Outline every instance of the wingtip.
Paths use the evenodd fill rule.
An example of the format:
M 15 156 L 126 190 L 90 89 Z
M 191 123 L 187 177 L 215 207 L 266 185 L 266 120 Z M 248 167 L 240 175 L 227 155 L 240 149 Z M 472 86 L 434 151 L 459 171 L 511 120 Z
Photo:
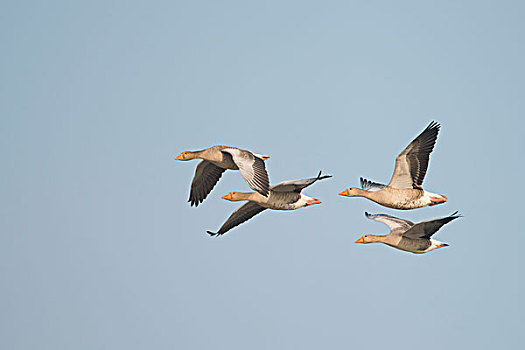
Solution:
M 322 170 L 320 170 L 315 180 L 315 181 L 324 179 L 329 178 L 334 176 L 331 175 L 322 175 Z
M 219 234 L 215 232 L 207 231 L 206 231 L 210 236 L 214 237 L 219 236 Z
M 190 204 L 190 207 L 194 207 L 192 206 L 198 207 L 198 205 L 202 203 L 205 200 L 200 200 L 200 201 L 197 199 L 193 199 L 195 198 L 190 197 L 187 202 L 191 203 Z
M 437 129 L 439 130 L 441 126 L 441 124 L 433 120 L 432 120 L 428 126 L 427 125 L 427 129 Z

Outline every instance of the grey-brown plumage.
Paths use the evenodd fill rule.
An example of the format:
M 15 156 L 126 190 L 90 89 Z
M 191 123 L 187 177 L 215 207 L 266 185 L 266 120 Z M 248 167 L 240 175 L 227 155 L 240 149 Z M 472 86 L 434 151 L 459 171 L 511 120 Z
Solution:
M 269 196 L 265 197 L 256 192 L 250 193 L 246 193 L 232 192 L 222 198 L 233 201 L 244 200 L 249 201 L 240 207 L 230 215 L 226 221 L 217 232 L 206 231 L 212 236 L 221 235 L 251 218 L 266 209 L 281 210 L 294 210 L 309 205 L 321 203 L 318 199 L 307 197 L 300 192 L 317 181 L 332 177 L 329 175 L 322 176 L 320 171 L 318 176 L 314 178 L 286 181 L 270 187 Z
M 396 209 L 408 210 L 428 206 L 432 206 L 444 203 L 448 200 L 445 195 L 433 193 L 423 190 L 422 185 L 428 167 L 430 154 L 434 148 L 440 128 L 439 124 L 433 121 L 396 157 L 396 165 L 391 179 L 388 185 L 377 183 L 361 178 L 361 188 L 351 187 L 338 194 L 351 197 L 365 197 L 381 205 Z
M 376 192 L 381 190 L 386 187 L 385 185 L 368 180 L 361 177 L 360 180 L 361 187 L 364 191 L 365 190 L 372 192 Z
M 222 235 L 227 232 L 231 229 L 243 223 L 248 220 L 254 216 L 267 209 L 254 202 L 249 201 L 243 205 L 233 212 L 230 216 L 217 232 L 206 231 L 210 236 Z
M 291 180 L 286 181 L 282 182 L 277 185 L 271 187 L 272 192 L 279 192 L 284 193 L 288 192 L 299 193 L 305 188 L 311 185 L 317 181 L 325 179 L 332 177 L 331 175 L 323 175 L 322 177 L 322 172 L 320 171 L 317 176 L 317 177 L 305 179 Z
M 216 145 L 200 151 L 187 151 L 183 152 L 174 159 L 180 160 L 203 159 L 197 166 L 191 187 L 188 201 L 191 206 L 197 206 L 204 201 L 221 177 L 223 172 L 228 169 L 233 170 L 239 170 L 241 174 L 250 187 L 262 195 L 267 196 L 269 189 L 269 179 L 265 167 L 264 160 L 270 157 L 257 155 L 249 151 L 230 146 Z
M 462 216 L 457 214 L 459 213 L 457 211 L 446 217 L 418 223 L 414 225 L 408 230 L 403 233 L 403 237 L 414 239 L 429 239 L 443 226 L 453 220 Z
M 436 142 L 440 127 L 438 123 L 432 121 L 423 132 L 410 143 L 396 158 L 396 164 L 393 176 L 388 186 L 400 189 L 412 188 L 417 189 L 422 189 L 422 185 L 428 166 L 430 153 L 432 152 Z
M 456 212 L 447 217 L 422 222 L 415 224 L 413 222 L 384 214 L 369 214 L 365 212 L 365 216 L 369 219 L 384 223 L 389 227 L 391 232 L 385 236 L 381 236 L 369 234 L 365 235 L 356 241 L 356 243 L 383 243 L 398 249 L 418 254 L 424 253 L 449 245 L 431 238 L 443 225 L 461 216 Z
M 191 204 L 191 206 L 197 206 L 204 200 L 214 187 L 221 177 L 223 173 L 226 169 L 218 166 L 206 160 L 203 160 L 197 165 L 194 177 L 191 186 L 190 191 L 190 195 L 188 200 Z

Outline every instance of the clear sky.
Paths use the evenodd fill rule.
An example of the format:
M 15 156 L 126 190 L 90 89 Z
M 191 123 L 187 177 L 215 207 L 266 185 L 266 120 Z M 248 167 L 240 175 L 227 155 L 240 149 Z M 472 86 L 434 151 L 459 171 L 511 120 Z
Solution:
M 520 348 L 524 342 L 523 228 L 519 223 L 523 210 L 525 83 L 523 1 L 78 1 L 5 1 L 0 6 L 0 191 L 0 349 L 412 349 L 469 349 Z M 200 149 L 217 144 L 233 145 L 271 156 L 266 165 L 272 182 L 315 176 L 320 169 L 334 178 L 313 184 L 304 193 L 324 203 L 292 212 L 266 211 L 220 238 L 210 238 L 204 231 L 217 229 L 239 204 L 219 199 L 228 192 L 250 190 L 237 172 L 227 172 L 202 206 L 190 209 L 186 198 L 197 161 L 177 162 L 173 158 L 182 151 Z M 337 193 L 358 183 L 360 176 L 385 184 L 390 180 L 396 155 L 433 120 L 443 124 L 424 184 L 427 190 L 449 196 L 448 204 L 409 211 L 392 211 L 364 199 L 340 197 Z M 386 234 L 387 227 L 364 218 L 364 212 L 385 213 L 418 222 L 447 215 L 458 210 L 465 216 L 443 227 L 435 237 L 451 246 L 420 256 L 377 245 L 359 245 L 352 243 L 364 233 Z

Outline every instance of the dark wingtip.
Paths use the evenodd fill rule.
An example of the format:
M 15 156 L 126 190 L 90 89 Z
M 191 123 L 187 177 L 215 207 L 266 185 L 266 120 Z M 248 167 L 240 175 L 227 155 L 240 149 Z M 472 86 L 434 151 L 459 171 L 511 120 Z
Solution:
M 203 200 L 200 201 L 196 199 L 194 199 L 191 197 L 190 197 L 187 202 L 190 202 L 190 207 L 195 206 L 196 208 L 199 204 L 203 202 Z
M 320 180 L 333 177 L 332 175 L 322 175 L 322 171 L 320 170 L 316 178 L 316 182 L 318 180 Z
M 217 233 L 212 232 L 210 231 L 206 231 L 210 236 L 215 237 L 220 235 Z
M 425 130 L 425 131 L 429 130 L 433 130 L 434 129 L 438 131 L 438 133 L 441 127 L 441 126 L 438 122 L 434 121 L 431 121 L 430 123 Z
M 369 217 L 371 215 L 369 213 L 365 211 L 365 217 Z

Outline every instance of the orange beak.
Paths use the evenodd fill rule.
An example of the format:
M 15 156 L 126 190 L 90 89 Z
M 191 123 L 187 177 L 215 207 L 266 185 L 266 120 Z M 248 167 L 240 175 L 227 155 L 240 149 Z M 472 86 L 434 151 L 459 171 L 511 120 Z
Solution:
M 184 160 L 182 154 L 182 153 L 176 157 L 175 156 L 175 160 Z
M 448 246 L 450 245 L 445 243 L 443 244 L 442 244 L 436 247 L 436 249 Z
M 337 194 L 344 196 L 349 196 L 348 191 L 348 189 L 345 190 Z
M 312 200 L 309 200 L 305 203 L 308 205 L 318 204 L 323 203 L 320 200 L 316 199 Z
M 270 156 L 261 156 L 262 161 L 263 160 L 266 160 L 270 158 Z
M 362 236 L 361 238 L 360 238 L 353 243 L 364 243 L 364 240 Z
M 223 196 L 220 198 L 227 200 L 231 200 L 232 198 L 231 193 L 228 194 Z

